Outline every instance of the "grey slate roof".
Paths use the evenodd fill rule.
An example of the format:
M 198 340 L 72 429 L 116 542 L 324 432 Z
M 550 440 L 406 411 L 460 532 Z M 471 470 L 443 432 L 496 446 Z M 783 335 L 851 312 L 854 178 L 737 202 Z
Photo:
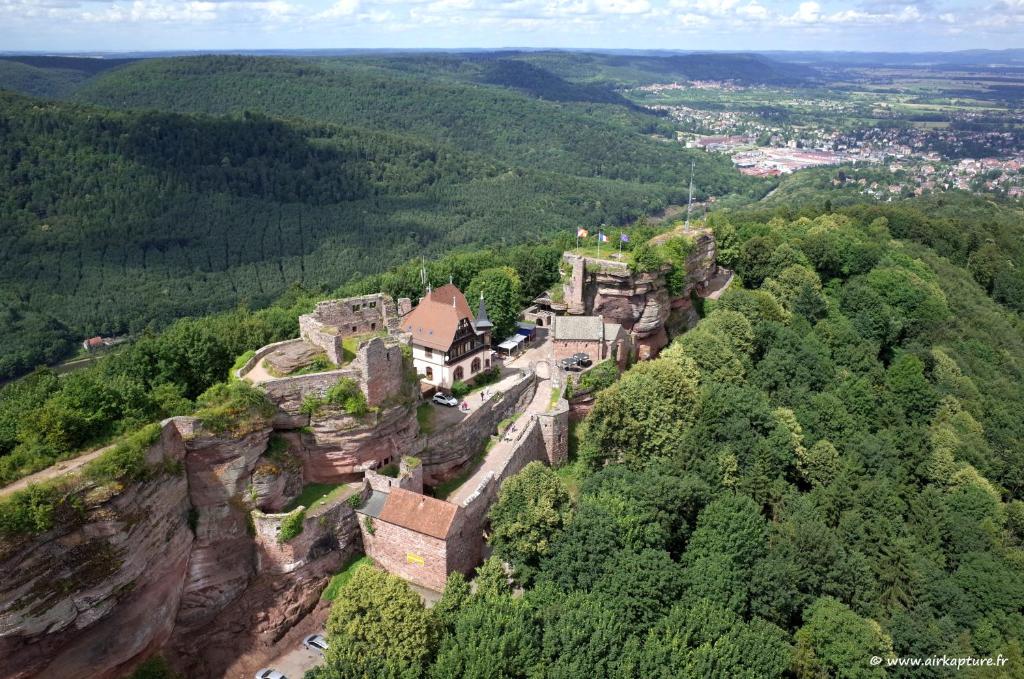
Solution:
M 552 332 L 555 340 L 604 341 L 604 326 L 603 319 L 598 316 L 558 316 L 554 319 Z

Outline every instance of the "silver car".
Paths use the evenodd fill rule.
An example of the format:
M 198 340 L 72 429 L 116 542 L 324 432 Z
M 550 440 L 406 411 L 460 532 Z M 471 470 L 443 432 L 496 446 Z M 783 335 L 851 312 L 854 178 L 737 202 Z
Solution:
M 460 402 L 452 396 L 441 392 L 436 392 L 433 397 L 432 402 L 450 407 L 456 407 Z
M 328 646 L 326 638 L 321 634 L 313 634 L 304 638 L 303 642 L 303 646 L 308 649 L 322 654 L 326 651 Z
M 278 671 L 269 668 L 265 668 L 258 671 L 255 675 L 255 679 L 288 679 L 285 675 Z

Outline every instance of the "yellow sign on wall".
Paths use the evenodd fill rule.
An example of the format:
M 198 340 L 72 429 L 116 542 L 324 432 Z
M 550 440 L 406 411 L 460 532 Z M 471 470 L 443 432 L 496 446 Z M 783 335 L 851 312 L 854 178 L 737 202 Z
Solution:
M 422 565 L 426 564 L 424 558 L 418 555 L 411 553 L 407 553 L 407 562 L 411 564 Z

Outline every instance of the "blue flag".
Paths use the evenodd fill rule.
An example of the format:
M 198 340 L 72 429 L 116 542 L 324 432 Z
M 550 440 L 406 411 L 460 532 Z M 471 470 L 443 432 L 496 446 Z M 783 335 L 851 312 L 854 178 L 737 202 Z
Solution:
M 620 242 L 626 243 L 630 242 L 630 240 L 629 236 L 625 233 L 621 233 L 620 238 Z

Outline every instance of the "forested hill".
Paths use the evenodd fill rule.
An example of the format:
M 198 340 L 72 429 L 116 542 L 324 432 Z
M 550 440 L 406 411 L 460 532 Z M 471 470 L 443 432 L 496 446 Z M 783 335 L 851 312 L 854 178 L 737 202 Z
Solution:
M 200 57 L 150 60 L 73 70 L 75 59 L 51 63 L 54 82 L 84 77 L 69 96 L 91 104 L 45 103 L 0 93 L 0 218 L 0 297 L 2 305 L 0 377 L 14 375 L 66 354 L 85 336 L 136 331 L 152 322 L 158 326 L 184 314 L 206 313 L 242 302 L 264 304 L 295 283 L 317 289 L 334 286 L 416 256 L 490 243 L 525 241 L 583 224 L 622 223 L 684 199 L 692 159 L 697 159 L 697 196 L 741 193 L 755 199 L 767 190 L 765 182 L 739 175 L 724 158 L 688 151 L 672 140 L 662 119 L 614 102 L 611 90 L 569 83 L 526 64 L 503 65 L 484 60 L 454 75 L 436 63 L 422 66 L 433 75 L 382 67 L 366 59 L 321 61 L 240 57 Z M 532 90 L 561 91 L 567 101 L 548 101 Z M 47 64 L 0 63 L 45 71 Z
M 547 101 L 524 90 L 551 88 L 551 74 L 543 82 L 524 77 L 523 67 L 457 62 L 457 68 L 446 61 L 426 59 L 412 72 L 364 59 L 310 60 L 224 56 L 144 60 L 95 78 L 73 94 L 76 100 L 114 108 L 150 109 L 215 114 L 238 114 L 247 111 L 410 134 L 523 167 L 589 177 L 683 184 L 690 157 L 674 143 L 673 128 L 661 118 L 620 105 L 587 101 Z M 702 162 L 702 190 L 719 196 L 750 184 L 723 163 Z M 580 86 L 562 93 L 571 100 Z M 484 84 L 489 78 L 501 84 Z
M 37 56 L 0 56 L 0 89 L 7 89 L 30 95 L 53 98 L 65 98 L 89 79 L 104 71 L 130 63 L 132 59 L 108 59 Z

